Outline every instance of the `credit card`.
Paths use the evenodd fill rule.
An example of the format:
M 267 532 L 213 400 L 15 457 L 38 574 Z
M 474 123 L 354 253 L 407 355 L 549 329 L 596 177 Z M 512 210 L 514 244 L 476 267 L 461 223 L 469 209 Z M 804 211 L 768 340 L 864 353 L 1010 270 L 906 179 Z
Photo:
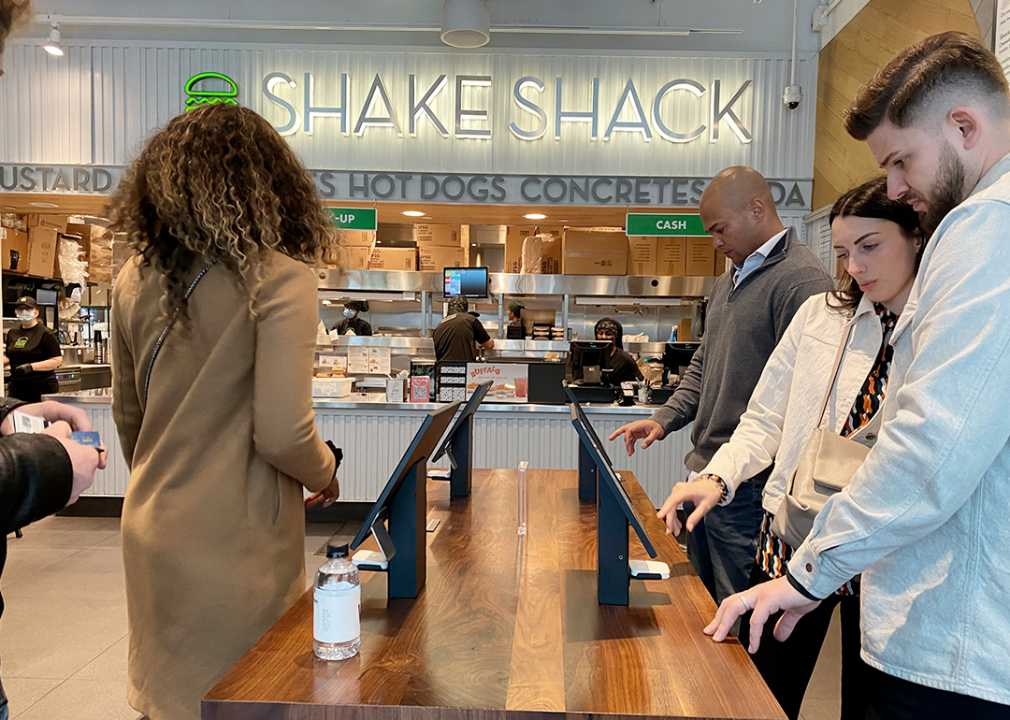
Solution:
M 89 447 L 100 448 L 101 444 L 98 432 L 92 431 L 76 431 L 71 433 L 71 439 L 80 444 Z

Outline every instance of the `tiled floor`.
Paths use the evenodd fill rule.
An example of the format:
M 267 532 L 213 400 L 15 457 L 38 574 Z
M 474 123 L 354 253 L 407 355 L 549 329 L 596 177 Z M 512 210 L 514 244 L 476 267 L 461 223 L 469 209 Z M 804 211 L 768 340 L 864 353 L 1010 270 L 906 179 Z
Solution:
M 11 717 L 23 720 L 137 720 L 140 716 L 125 701 L 127 646 L 127 624 L 123 569 L 117 519 L 79 518 L 49 518 L 26 529 L 23 539 L 8 538 L 8 563 L 0 581 L 6 606 L 0 626 L 0 649 L 3 683 L 10 699 Z M 839 638 L 835 623 L 812 681 L 802 711 L 804 720 L 836 720 L 839 713 Z M 309 525 L 305 547 L 306 570 L 310 577 L 326 558 L 316 553 L 333 533 L 345 532 L 339 525 Z

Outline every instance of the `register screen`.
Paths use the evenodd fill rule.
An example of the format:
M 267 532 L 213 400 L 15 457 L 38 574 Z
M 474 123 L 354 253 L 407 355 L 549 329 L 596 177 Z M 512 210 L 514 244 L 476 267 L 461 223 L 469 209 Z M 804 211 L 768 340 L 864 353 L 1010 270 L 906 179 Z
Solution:
M 488 270 L 485 266 L 480 268 L 444 268 L 444 294 L 446 297 L 487 298 Z

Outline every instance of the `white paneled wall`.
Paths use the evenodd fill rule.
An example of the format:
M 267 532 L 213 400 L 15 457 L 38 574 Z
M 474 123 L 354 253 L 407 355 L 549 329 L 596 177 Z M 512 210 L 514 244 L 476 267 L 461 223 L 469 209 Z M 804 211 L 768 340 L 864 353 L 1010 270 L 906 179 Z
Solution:
M 423 410 L 318 410 L 316 423 L 321 435 L 343 449 L 344 459 L 340 474 L 343 501 L 370 502 L 376 498 L 423 420 Z M 475 420 L 474 468 L 516 468 L 521 461 L 528 461 L 533 469 L 577 469 L 577 439 L 566 408 L 561 407 L 538 413 L 479 412 Z M 619 441 L 608 445 L 608 451 L 617 469 L 633 472 L 654 503 L 661 504 L 673 483 L 684 477 L 683 459 L 691 447 L 689 426 L 644 452 L 640 451 L 629 459 Z M 117 497 L 125 494 L 129 476 L 120 448 L 109 405 L 82 404 L 110 452 L 108 469 L 97 474 L 95 485 L 84 495 Z M 638 417 L 591 411 L 590 418 L 603 440 L 621 425 Z

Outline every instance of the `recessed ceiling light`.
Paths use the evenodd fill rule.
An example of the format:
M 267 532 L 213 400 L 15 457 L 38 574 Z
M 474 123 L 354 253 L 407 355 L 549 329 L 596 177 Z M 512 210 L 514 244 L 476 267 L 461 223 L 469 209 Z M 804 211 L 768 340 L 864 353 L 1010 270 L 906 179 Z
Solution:
M 30 202 L 29 205 L 33 207 L 40 208 L 55 209 L 59 207 L 57 204 L 45 202 Z
M 16 211 L 17 209 L 16 207 L 12 206 L 4 206 L 3 209 L 6 210 Z
M 571 222 L 567 219 L 559 219 L 558 222 L 560 223 L 564 223 Z
M 430 216 L 423 216 L 422 219 L 428 220 L 432 220 L 432 217 Z
M 542 220 L 547 218 L 546 214 L 536 213 L 531 213 L 524 215 L 524 219 L 535 220 Z
M 472 243 L 471 246 L 473 247 L 477 247 L 477 244 L 476 243 Z
M 402 214 L 409 217 L 423 217 L 425 212 L 419 211 L 407 210 L 409 211 L 403 211 Z

